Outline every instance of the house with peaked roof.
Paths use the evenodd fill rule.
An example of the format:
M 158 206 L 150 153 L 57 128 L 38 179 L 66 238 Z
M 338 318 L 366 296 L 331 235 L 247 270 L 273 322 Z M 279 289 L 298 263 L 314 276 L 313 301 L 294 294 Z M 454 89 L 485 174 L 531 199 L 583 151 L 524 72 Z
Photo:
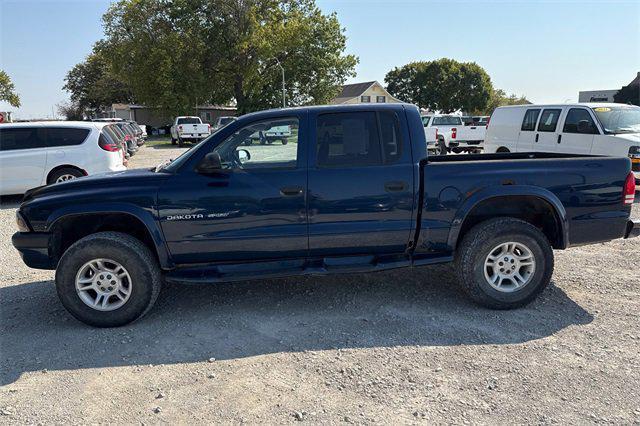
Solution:
M 402 101 L 390 95 L 384 87 L 377 81 L 366 82 L 344 85 L 337 97 L 330 102 L 332 104 L 347 104 L 370 103 L 402 103 Z

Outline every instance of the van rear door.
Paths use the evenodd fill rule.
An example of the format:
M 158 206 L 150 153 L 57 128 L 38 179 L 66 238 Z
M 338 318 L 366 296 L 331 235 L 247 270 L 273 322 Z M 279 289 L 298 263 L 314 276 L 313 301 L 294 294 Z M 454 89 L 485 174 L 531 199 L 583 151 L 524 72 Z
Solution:
M 516 151 L 521 152 L 533 152 L 537 150 L 534 146 L 536 135 L 536 127 L 541 109 L 539 108 L 531 108 L 526 110 L 521 124 Z
M 559 127 L 559 123 L 563 112 L 563 107 L 552 107 L 543 109 L 539 120 L 533 146 L 535 151 L 546 152 L 560 152 L 561 135 Z

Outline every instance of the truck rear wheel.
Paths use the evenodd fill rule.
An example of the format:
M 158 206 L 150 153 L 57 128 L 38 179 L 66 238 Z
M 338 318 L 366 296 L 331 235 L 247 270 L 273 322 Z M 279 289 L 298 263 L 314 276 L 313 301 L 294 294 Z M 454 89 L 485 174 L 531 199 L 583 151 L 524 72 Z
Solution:
M 523 306 L 534 300 L 550 282 L 554 266 L 553 249 L 544 234 L 530 223 L 514 218 L 503 217 L 482 222 L 471 229 L 464 237 L 458 248 L 455 263 L 459 283 L 472 300 L 479 304 L 492 309 L 511 309 Z
M 156 300 L 160 290 L 162 280 L 159 266 L 155 257 L 147 247 L 140 241 L 127 234 L 115 232 L 102 232 L 87 236 L 74 243 L 62 256 L 56 272 L 56 286 L 58 295 L 65 308 L 77 319 L 89 325 L 97 327 L 116 327 L 125 325 L 141 317 L 150 310 Z
M 171 139 L 171 143 L 172 145 L 176 145 L 177 144 L 177 140 L 176 139 L 172 137 Z
M 439 139 L 436 146 L 436 155 L 446 155 L 448 151 L 444 139 Z

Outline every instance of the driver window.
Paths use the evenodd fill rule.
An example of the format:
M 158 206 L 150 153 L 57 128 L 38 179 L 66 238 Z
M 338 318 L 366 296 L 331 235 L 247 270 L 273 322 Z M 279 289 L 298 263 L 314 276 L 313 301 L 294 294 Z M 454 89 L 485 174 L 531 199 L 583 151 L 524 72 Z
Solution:
M 296 168 L 297 164 L 298 138 L 299 124 L 297 118 L 277 118 L 268 120 L 252 123 L 238 130 L 214 149 L 220 156 L 223 168 L 228 169 L 253 169 Z

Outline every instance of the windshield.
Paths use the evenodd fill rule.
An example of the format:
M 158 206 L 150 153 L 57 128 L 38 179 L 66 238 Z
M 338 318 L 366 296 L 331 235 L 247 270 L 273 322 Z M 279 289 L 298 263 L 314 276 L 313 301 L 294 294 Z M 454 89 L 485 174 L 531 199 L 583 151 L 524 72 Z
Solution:
M 183 124 L 201 124 L 201 120 L 199 118 L 195 117 L 187 117 L 183 118 L 179 118 L 177 121 L 177 122 L 178 125 Z
M 640 133 L 640 107 L 634 106 L 624 106 L 620 106 L 594 107 L 593 109 L 604 129 L 605 133 L 609 134 L 630 133 Z

